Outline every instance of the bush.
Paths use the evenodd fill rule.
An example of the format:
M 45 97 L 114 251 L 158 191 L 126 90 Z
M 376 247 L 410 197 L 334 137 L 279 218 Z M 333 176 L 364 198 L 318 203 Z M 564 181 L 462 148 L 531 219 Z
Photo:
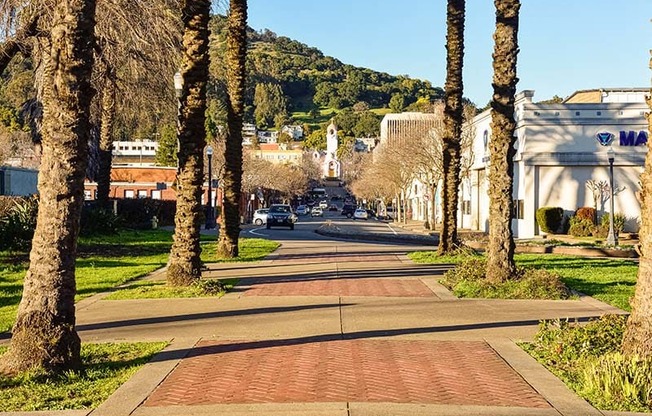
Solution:
M 159 225 L 174 225 L 174 217 L 176 210 L 176 201 L 158 200 L 146 198 L 140 199 L 119 199 L 117 206 L 118 214 L 122 219 L 125 227 L 132 228 L 150 228 L 152 218 L 156 215 Z
M 482 258 L 471 258 L 461 262 L 453 269 L 447 272 L 441 282 L 445 286 L 452 290 L 455 295 L 462 297 L 515 299 L 566 299 L 571 296 L 571 292 L 563 283 L 559 275 L 545 270 L 519 268 L 513 278 L 498 284 L 493 284 L 486 279 L 486 260 Z
M 637 411 L 643 412 L 652 409 L 652 359 L 644 359 L 637 356 L 625 356 L 619 353 L 615 352 L 603 356 L 592 362 L 587 364 L 581 373 L 581 383 L 582 387 L 581 394 L 588 398 L 599 407 L 614 410 Z
M 642 411 L 652 411 L 652 360 L 645 360 L 635 356 L 623 356 L 619 351 L 626 325 L 627 315 L 604 315 L 598 319 L 589 321 L 585 326 L 564 320 L 545 321 L 541 323 L 533 343 L 522 346 L 526 350 L 551 371 L 563 380 L 579 394 L 600 409 L 607 410 Z
M 618 234 L 622 232 L 624 228 L 627 219 L 624 214 L 616 213 L 614 216 L 614 231 Z M 606 213 L 602 215 L 600 223 L 601 226 L 606 228 L 608 232 L 610 217 L 610 213 Z
M 560 230 L 562 225 L 562 221 L 564 217 L 564 210 L 560 207 L 540 207 L 536 212 L 536 219 L 539 226 L 542 231 L 548 233 L 554 233 Z
M 569 228 L 568 233 L 573 236 L 580 237 L 587 237 L 592 235 L 594 230 L 595 225 L 593 221 L 588 219 L 579 217 L 576 215 L 570 218 L 569 223 Z
M 84 236 L 97 235 L 108 235 L 117 234 L 122 227 L 122 222 L 121 218 L 115 215 L 112 210 L 109 210 L 85 205 L 82 210 L 80 224 L 80 234 Z
M 596 224 L 597 214 L 596 209 L 591 207 L 581 207 L 576 210 L 575 215 L 579 220 L 585 220 L 589 221 L 593 224 L 595 225 Z
M 13 205 L 5 215 L 6 216 L 0 218 L 0 234 L 2 237 L 0 240 L 0 250 L 8 250 L 29 251 L 36 226 L 37 215 L 38 211 L 38 196 L 27 198 L 17 198 L 13 200 Z

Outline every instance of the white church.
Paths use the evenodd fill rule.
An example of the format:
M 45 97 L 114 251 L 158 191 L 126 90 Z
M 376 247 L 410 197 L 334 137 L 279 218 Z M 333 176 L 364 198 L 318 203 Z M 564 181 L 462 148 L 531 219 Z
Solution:
M 325 152 L 319 152 L 317 151 L 313 153 L 313 157 L 321 167 L 323 173 L 323 177 L 327 179 L 341 179 L 341 164 L 337 155 L 337 151 L 339 146 L 338 131 L 333 119 L 331 122 L 327 128 L 327 147 Z

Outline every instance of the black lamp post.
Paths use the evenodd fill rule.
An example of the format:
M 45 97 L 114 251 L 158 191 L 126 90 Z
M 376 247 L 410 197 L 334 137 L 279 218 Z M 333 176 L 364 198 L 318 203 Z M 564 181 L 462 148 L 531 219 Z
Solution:
M 614 180 L 613 165 L 615 157 L 615 153 L 610 146 L 607 153 L 610 169 L 610 204 L 609 231 L 606 242 L 607 245 L 616 246 L 618 243 L 617 237 L 614 230 Z
M 213 149 L 210 145 L 206 149 L 206 153 L 208 160 L 208 200 L 207 209 L 205 229 L 211 229 L 215 227 L 214 223 L 214 219 L 212 203 L 212 163 Z

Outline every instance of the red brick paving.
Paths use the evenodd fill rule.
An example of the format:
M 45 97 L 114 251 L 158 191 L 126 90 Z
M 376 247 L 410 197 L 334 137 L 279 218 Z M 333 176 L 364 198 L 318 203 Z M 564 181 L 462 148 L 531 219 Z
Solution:
M 318 253 L 316 254 L 290 254 L 280 255 L 274 259 L 274 262 L 282 261 L 283 263 L 292 264 L 300 263 L 311 264 L 319 264 L 341 262 L 368 262 L 372 263 L 381 262 L 399 261 L 398 256 L 394 254 L 374 253 Z
M 268 280 L 262 283 L 253 283 L 251 287 L 245 291 L 245 296 L 371 296 L 386 297 L 434 297 L 434 293 L 421 281 L 413 279 L 409 280 L 365 278 L 334 278 L 330 279 L 286 281 L 279 281 L 275 282 Z
M 201 341 L 146 401 L 145 406 L 268 403 L 351 402 L 378 402 L 465 405 L 512 406 L 535 408 L 550 408 L 549 404 L 539 395 L 484 342 L 421 341 L 411 340 L 341 340 L 333 341 L 293 343 L 288 341 L 266 341 L 241 344 Z

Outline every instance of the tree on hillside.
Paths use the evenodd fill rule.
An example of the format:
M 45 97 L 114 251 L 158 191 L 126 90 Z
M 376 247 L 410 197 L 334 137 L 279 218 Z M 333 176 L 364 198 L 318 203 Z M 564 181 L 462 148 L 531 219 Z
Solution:
M 442 191 L 442 224 L 438 249 L 440 255 L 449 254 L 459 246 L 457 231 L 458 195 L 460 185 L 461 141 L 463 118 L 463 80 L 462 76 L 464 49 L 465 0 L 448 0 L 447 7 L 447 74 L 445 86 L 444 131 L 442 151 L 443 182 Z
M 155 155 L 155 161 L 158 166 L 177 166 L 177 151 L 178 149 L 176 128 L 171 125 L 165 125 L 160 130 L 160 137 L 158 141 L 158 148 Z
M 257 126 L 264 129 L 275 125 L 275 118 L 278 116 L 287 117 L 287 103 L 280 86 L 278 84 L 266 83 L 260 83 L 256 85 L 254 99 L 254 112 L 255 122 Z
M 246 71 L 245 67 L 247 50 L 247 0 L 231 0 L 228 22 L 226 50 L 227 86 L 227 106 L 228 130 L 224 156 L 225 160 L 223 213 L 218 245 L 218 254 L 226 258 L 238 257 L 238 242 L 240 230 L 240 213 L 239 208 L 242 180 L 242 130 L 245 100 L 245 83 Z
M 641 255 L 639 266 L 635 293 L 631 303 L 632 311 L 628 319 L 627 325 L 623 340 L 622 349 L 625 354 L 637 354 L 645 358 L 652 358 L 652 151 L 650 151 L 652 144 L 648 141 L 648 151 L 646 157 L 644 172 L 641 177 L 641 213 L 640 244 L 639 250 Z M 652 135 L 652 113 L 647 113 L 648 130 Z M 652 89 L 646 101 L 652 111 Z M 652 70 L 652 58 L 649 66 Z
M 50 13 L 48 25 L 50 29 L 40 40 L 42 62 L 47 64 L 40 80 L 44 112 L 42 128 L 42 140 L 43 150 L 38 187 L 40 195 L 37 223 L 30 254 L 30 265 L 24 281 L 23 294 L 13 328 L 10 350 L 0 358 L 0 372 L 10 374 L 33 369 L 44 369 L 48 371 L 62 371 L 80 367 L 80 340 L 75 330 L 75 264 L 80 215 L 84 197 L 84 182 L 88 153 L 90 103 L 92 98 L 91 77 L 94 44 L 95 0 L 61 0 L 54 3 L 43 3 L 44 12 Z
M 516 269 L 514 255 L 515 246 L 511 224 L 514 165 L 513 159 L 515 155 L 515 132 L 514 107 L 517 79 L 518 29 L 520 0 L 494 0 L 496 11 L 496 29 L 494 35 L 493 65 L 494 69 L 493 84 L 494 92 L 491 104 L 492 132 L 489 147 L 490 152 L 489 181 L 489 243 L 487 247 L 487 279 L 493 282 L 500 282 L 514 277 Z
M 183 85 L 179 102 L 178 143 L 178 164 L 176 180 L 176 204 L 174 240 L 169 257 L 167 272 L 167 281 L 172 286 L 187 286 L 201 278 L 201 268 L 200 225 L 202 214 L 201 196 L 203 192 L 204 174 L 203 152 L 206 145 L 205 115 L 207 106 L 206 99 L 206 87 L 208 80 L 209 59 L 208 55 L 209 37 L 210 0 L 184 0 L 181 4 L 181 13 L 183 24 L 182 58 L 180 72 L 183 81 Z

